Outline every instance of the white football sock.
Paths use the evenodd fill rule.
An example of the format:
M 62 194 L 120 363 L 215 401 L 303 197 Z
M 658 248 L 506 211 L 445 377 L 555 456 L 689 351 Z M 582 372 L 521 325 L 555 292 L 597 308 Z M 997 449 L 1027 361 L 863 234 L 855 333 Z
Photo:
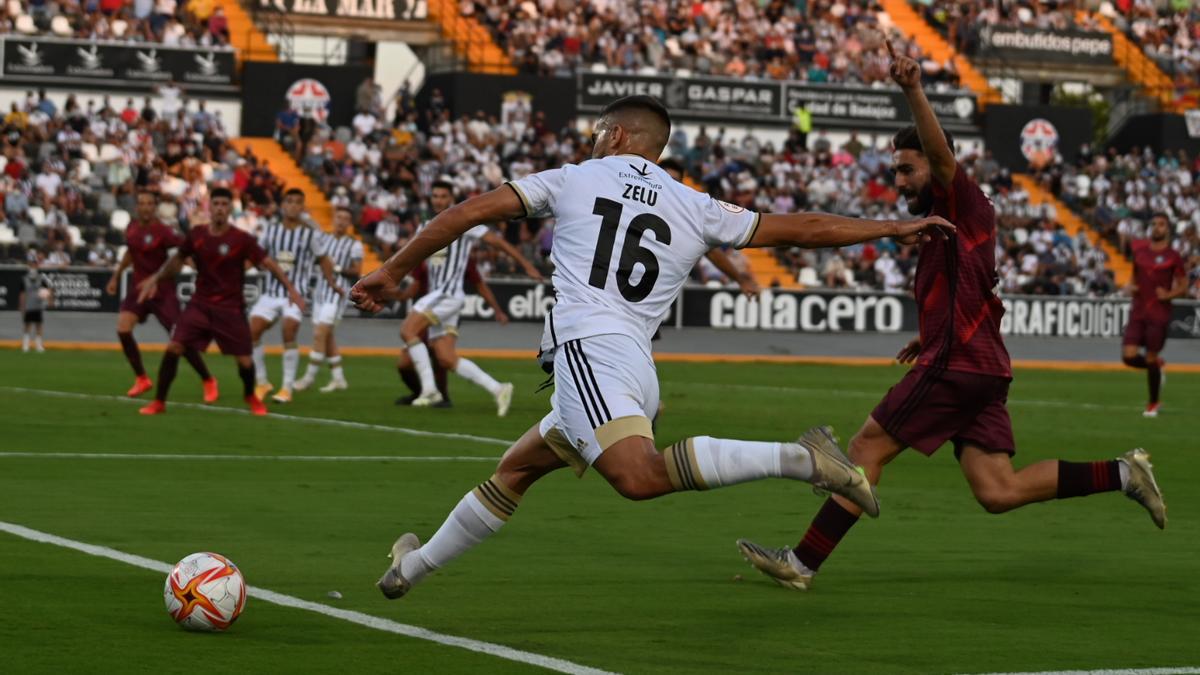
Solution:
M 401 572 L 405 579 L 415 584 L 430 572 L 440 568 L 480 543 L 502 527 L 519 503 L 521 497 L 505 487 L 494 476 L 464 496 L 430 540 L 413 554 L 406 555 L 401 562 Z
M 501 384 L 484 371 L 476 364 L 468 359 L 459 357 L 455 371 L 457 374 L 485 389 L 494 396 L 498 394 L 501 388 Z
M 22 337 L 22 351 L 28 351 L 30 346 L 30 335 L 26 332 Z
M 35 338 L 35 348 L 39 351 L 44 349 L 43 343 L 43 339 L 41 335 L 37 335 Z
M 409 355 L 412 360 L 421 382 L 422 389 L 421 396 L 425 396 L 437 391 L 434 379 L 430 357 L 428 350 L 424 343 L 418 342 L 408 346 Z
M 333 380 L 341 382 L 346 382 L 342 365 L 342 359 L 341 354 L 328 358 L 328 362 L 331 368 L 331 373 Z
M 296 372 L 298 368 L 300 359 L 300 354 L 298 348 L 294 347 L 285 347 L 282 360 L 283 364 L 283 377 L 282 388 L 286 389 L 290 389 L 294 386 Z
M 704 490 L 772 477 L 783 477 L 806 481 L 811 478 L 813 466 L 809 451 L 799 444 L 721 439 L 703 436 L 680 441 L 664 452 L 670 479 L 677 490 Z
M 253 346 L 252 357 L 253 363 L 255 367 L 256 379 L 257 383 L 261 385 L 268 382 L 268 378 L 265 360 L 265 346 L 260 343 Z
M 324 353 L 315 352 L 310 352 L 309 359 L 303 379 L 312 381 L 317 376 L 321 367 L 325 360 Z

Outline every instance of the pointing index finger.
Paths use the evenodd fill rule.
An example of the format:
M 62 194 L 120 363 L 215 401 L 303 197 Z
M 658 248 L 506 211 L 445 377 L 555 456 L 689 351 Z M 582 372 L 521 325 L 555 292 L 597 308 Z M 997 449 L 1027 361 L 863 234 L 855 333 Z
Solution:
M 884 40 L 889 56 L 893 59 L 897 58 L 895 54 L 894 49 L 889 37 L 885 36 Z

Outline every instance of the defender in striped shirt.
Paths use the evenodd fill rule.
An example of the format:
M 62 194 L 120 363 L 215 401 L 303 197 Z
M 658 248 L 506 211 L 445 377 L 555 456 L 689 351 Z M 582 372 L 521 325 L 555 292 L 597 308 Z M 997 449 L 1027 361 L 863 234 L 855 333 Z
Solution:
M 326 237 L 318 230 L 304 223 L 301 219 L 305 209 L 305 196 L 303 190 L 292 188 L 286 191 L 280 207 L 282 219 L 266 225 L 259 237 L 260 244 L 270 257 L 276 260 L 303 297 L 307 296 L 315 265 L 319 265 L 323 277 L 330 286 L 344 292 L 334 273 L 332 262 L 326 254 Z M 289 300 L 286 288 L 277 279 L 267 278 L 264 291 L 250 312 L 251 337 L 254 345 L 253 352 L 257 381 L 255 393 L 261 399 L 273 389 L 267 374 L 262 335 L 283 316 L 282 334 L 284 345 L 282 386 L 272 399 L 280 403 L 290 403 L 299 359 L 297 338 L 304 310 Z
M 420 336 L 427 330 L 429 341 L 440 364 L 485 389 L 495 397 L 499 416 L 505 416 L 511 403 L 513 388 L 511 383 L 499 383 L 470 360 L 459 357 L 456 351 L 459 315 L 465 300 L 463 280 L 475 244 L 481 241 L 501 250 L 521 265 L 529 276 L 540 281 L 542 275 L 515 247 L 483 225 L 477 225 L 428 258 L 428 291 L 415 305 L 400 329 L 407 353 L 421 380 L 421 394 L 411 405 L 418 407 L 427 407 L 441 403 L 444 399 L 436 387 L 429 352 Z M 435 214 L 441 213 L 454 204 L 453 185 L 444 181 L 433 182 L 431 193 L 431 205 Z
M 314 339 L 309 361 L 305 374 L 294 385 L 295 391 L 303 391 L 313 384 L 322 364 L 328 363 L 331 369 L 332 380 L 319 390 L 324 394 L 348 387 L 334 335 L 334 330 L 344 311 L 346 303 L 345 292 L 331 284 L 323 276 L 317 278 L 313 299 L 314 307 L 312 318 L 314 334 Z M 326 254 L 331 261 L 339 281 L 346 286 L 351 285 L 360 275 L 364 251 L 362 243 L 350 235 L 352 220 L 351 211 L 345 207 L 338 207 L 334 214 L 332 235 L 326 235 Z

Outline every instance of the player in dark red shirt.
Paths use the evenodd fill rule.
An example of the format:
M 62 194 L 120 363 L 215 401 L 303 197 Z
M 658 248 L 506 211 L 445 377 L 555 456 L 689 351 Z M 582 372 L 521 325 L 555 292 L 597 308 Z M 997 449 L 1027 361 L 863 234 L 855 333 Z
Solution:
M 1146 508 L 1157 526 L 1165 527 L 1165 509 L 1145 451 L 1137 448 L 1115 460 L 1081 463 L 1052 460 L 1038 462 L 1017 470 L 1011 461 L 1016 448 L 1006 403 L 1011 375 L 1010 360 L 1000 335 L 1001 301 L 995 294 L 995 216 L 992 204 L 955 158 L 952 139 L 942 130 L 920 86 L 920 66 L 912 59 L 893 55 L 892 77 L 906 93 L 916 125 L 899 131 L 894 138 L 893 162 L 897 187 L 912 214 L 941 216 L 956 226 L 956 237 L 922 240 L 914 288 L 918 310 L 919 336 L 900 351 L 897 361 L 916 364 L 885 396 L 850 443 L 849 457 L 863 468 L 872 485 L 878 483 L 884 466 L 909 446 L 928 456 L 950 440 L 962 470 L 979 503 L 990 513 L 1000 513 L 1035 502 L 1120 490 Z M 783 586 L 807 591 L 819 567 L 862 514 L 858 507 L 836 495 L 827 500 L 796 548 L 768 549 L 743 539 L 737 542 L 744 557 Z
M 139 302 L 155 297 L 160 284 L 175 277 L 187 257 L 193 260 L 197 273 L 194 292 L 173 331 L 161 365 L 155 400 L 138 411 L 145 416 L 165 413 L 165 401 L 181 355 L 189 348 L 202 353 L 214 339 L 224 354 L 235 356 L 243 386 L 244 399 L 255 415 L 266 415 L 266 408 L 254 393 L 255 379 L 249 326 L 246 317 L 243 291 L 246 263 L 267 270 L 287 288 L 291 300 L 303 310 L 304 301 L 281 268 L 267 256 L 255 237 L 234 227 L 229 220 L 232 209 L 232 193 L 226 188 L 214 188 L 210 195 L 210 224 L 193 226 L 173 257 L 139 286 Z
M 1148 370 L 1149 401 L 1143 415 L 1147 417 L 1156 417 L 1160 406 L 1159 400 L 1163 362 L 1160 355 L 1165 343 L 1171 319 L 1171 299 L 1184 296 L 1187 288 L 1187 272 L 1181 255 L 1170 246 L 1171 230 L 1169 218 L 1165 214 L 1157 213 L 1151 219 L 1150 240 L 1137 240 L 1132 243 L 1134 268 L 1133 296 L 1130 317 L 1124 333 L 1122 356 L 1125 365 Z
M 120 280 L 126 269 L 133 267 L 132 280 L 121 303 L 117 324 L 117 333 L 125 355 L 136 376 L 135 382 L 126 395 L 136 397 L 152 388 L 153 384 L 145 372 L 139 348 L 132 331 L 136 325 L 144 322 L 152 314 L 169 334 L 181 312 L 173 278 L 163 282 L 155 295 L 144 302 L 138 300 L 138 285 L 157 271 L 169 257 L 169 250 L 180 246 L 184 238 L 173 229 L 156 219 L 159 197 L 156 192 L 145 190 L 138 193 L 135 218 L 128 226 L 125 232 L 127 248 L 105 290 L 111 295 L 118 294 Z M 216 379 L 210 374 L 200 354 L 194 350 L 185 350 L 184 356 L 200 376 L 203 386 L 205 403 L 215 402 L 219 395 Z

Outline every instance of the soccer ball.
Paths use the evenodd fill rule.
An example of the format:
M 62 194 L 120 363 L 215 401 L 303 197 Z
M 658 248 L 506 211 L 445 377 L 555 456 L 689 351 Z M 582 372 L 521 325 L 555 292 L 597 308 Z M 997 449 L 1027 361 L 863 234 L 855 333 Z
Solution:
M 238 617 L 244 608 L 246 597 L 246 586 L 243 576 L 236 565 L 224 557 L 214 553 L 202 552 L 188 555 L 177 564 L 167 577 L 164 589 L 164 598 L 167 611 L 178 624 L 187 630 L 204 631 L 222 631 L 229 627 Z

